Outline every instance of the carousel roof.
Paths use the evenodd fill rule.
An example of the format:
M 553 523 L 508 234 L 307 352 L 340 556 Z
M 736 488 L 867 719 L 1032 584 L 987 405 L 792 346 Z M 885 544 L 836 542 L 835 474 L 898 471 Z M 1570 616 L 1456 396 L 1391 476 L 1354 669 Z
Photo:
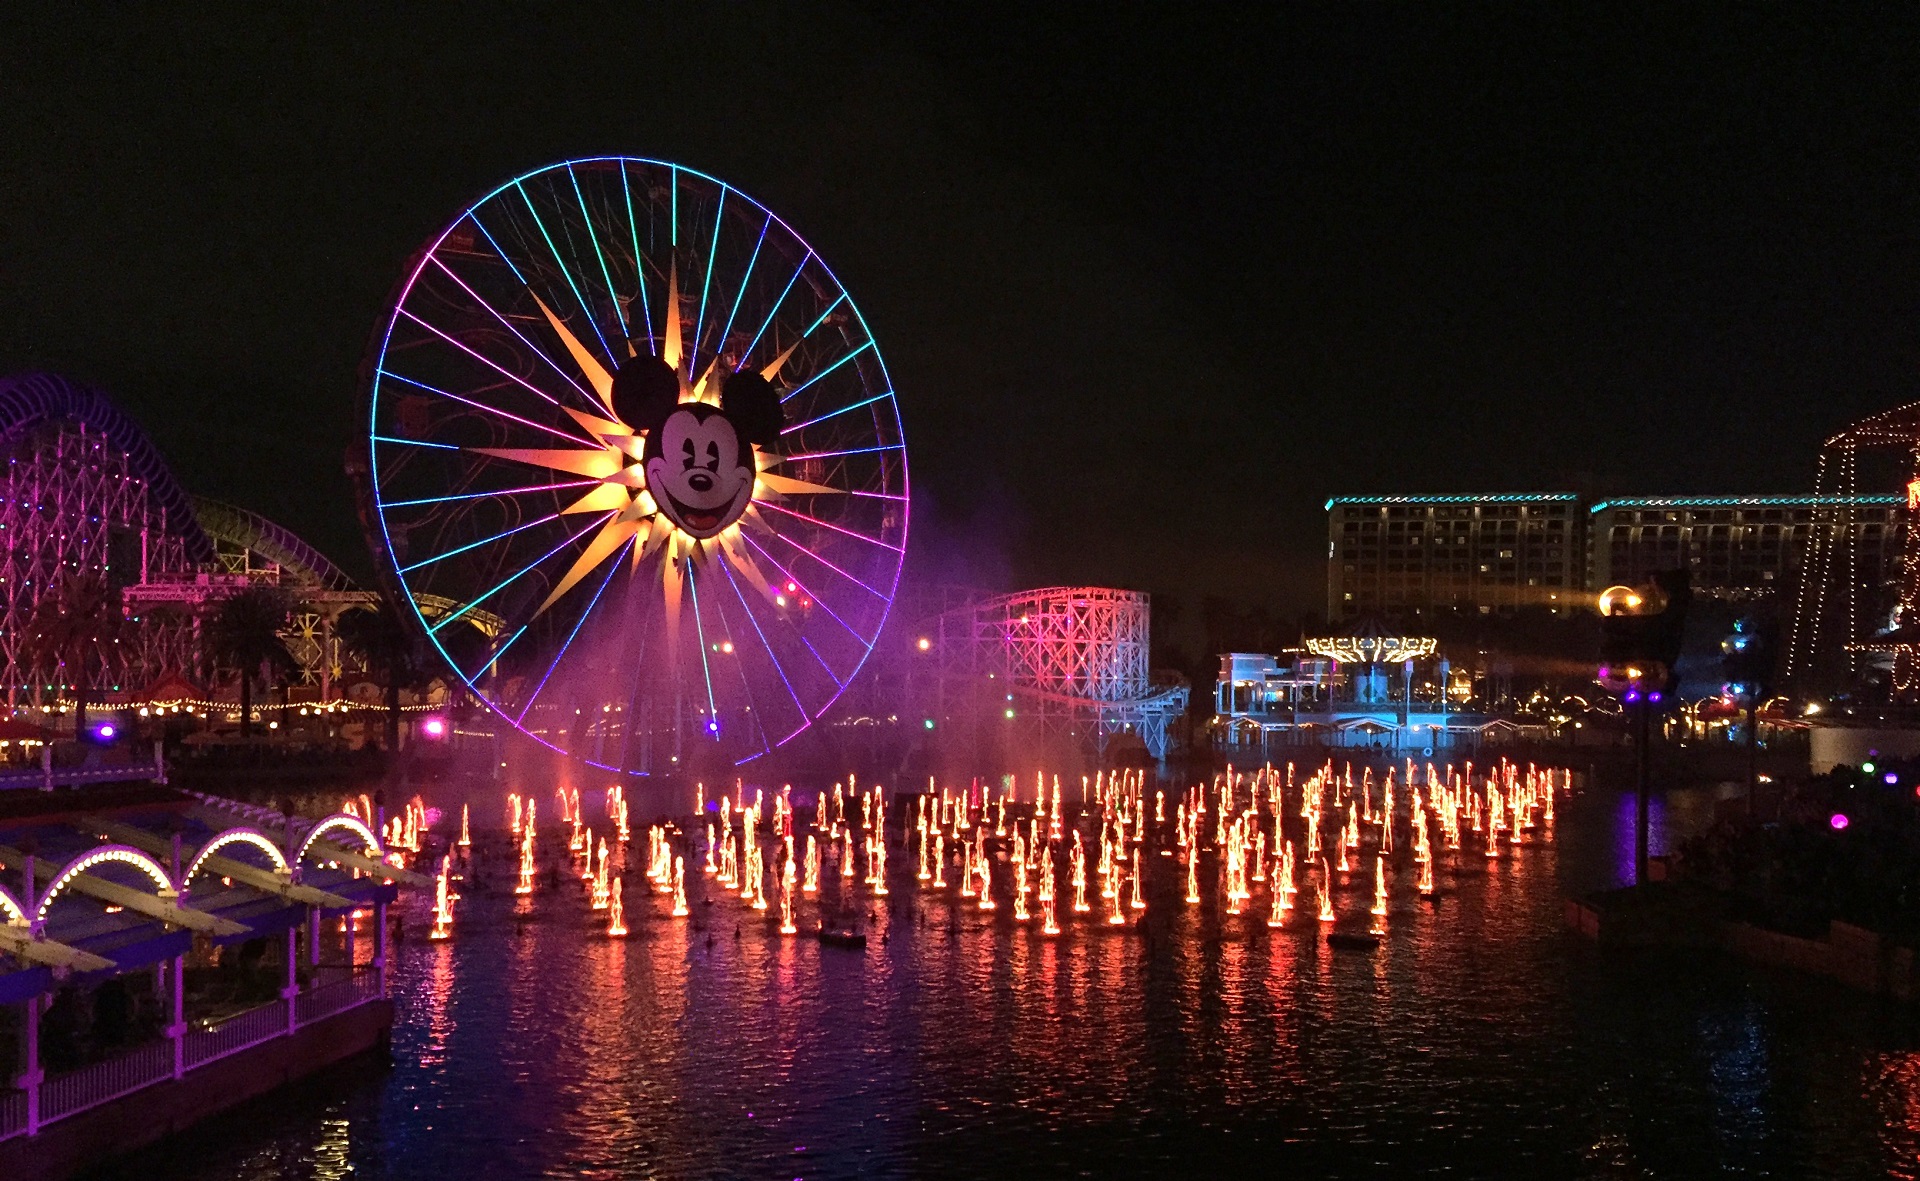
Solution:
M 1358 618 L 1342 632 L 1328 636 L 1307 638 L 1303 645 L 1313 654 L 1345 663 L 1395 663 L 1430 656 L 1438 649 L 1436 638 L 1402 635 L 1392 631 L 1378 616 L 1366 615 Z

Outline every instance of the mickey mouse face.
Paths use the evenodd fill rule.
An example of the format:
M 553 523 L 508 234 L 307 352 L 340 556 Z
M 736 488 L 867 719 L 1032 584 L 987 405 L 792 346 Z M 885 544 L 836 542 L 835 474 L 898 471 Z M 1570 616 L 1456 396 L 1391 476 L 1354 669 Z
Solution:
M 741 517 L 751 497 L 755 477 L 750 445 L 744 445 L 733 422 L 723 412 L 703 403 L 681 405 L 649 436 L 645 471 L 648 488 L 661 510 L 682 530 L 697 538 L 710 538 Z
M 646 485 L 660 511 L 678 528 L 695 539 L 709 539 L 740 519 L 751 501 L 756 475 L 753 445 L 770 445 L 779 435 L 781 416 L 778 395 L 767 381 L 752 373 L 732 374 L 721 387 L 721 406 L 679 402 L 679 380 L 672 370 L 656 358 L 644 355 L 628 361 L 615 376 L 612 394 L 615 412 L 629 426 L 648 435 L 643 454 Z

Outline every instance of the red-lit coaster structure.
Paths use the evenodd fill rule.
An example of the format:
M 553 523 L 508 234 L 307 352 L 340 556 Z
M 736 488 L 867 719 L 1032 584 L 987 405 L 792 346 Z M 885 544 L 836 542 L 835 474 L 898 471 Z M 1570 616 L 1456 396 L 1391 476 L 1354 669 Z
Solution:
M 1920 504 L 1920 401 L 1869 416 L 1827 439 L 1821 451 L 1816 485 L 1817 503 L 1814 520 L 1804 541 L 1802 565 L 1782 672 L 1789 686 L 1800 695 L 1849 688 L 1873 659 L 1891 657 L 1891 697 L 1896 704 L 1920 704 L 1920 555 L 1911 519 Z M 1863 519 L 1860 485 L 1862 458 L 1899 463 L 1905 484 L 1907 519 L 1899 569 L 1881 569 L 1873 555 L 1878 546 L 1863 544 L 1865 529 L 1882 527 Z
M 51 668 L 35 657 L 31 642 L 35 614 L 65 577 L 93 576 L 120 584 L 186 575 L 215 561 L 214 545 L 197 523 L 191 502 L 142 431 L 98 389 L 52 374 L 32 373 L 0 379 L 0 443 L 8 458 L 0 485 L 0 671 L 9 708 L 56 699 L 73 670 Z M 165 616 L 133 619 L 118 643 L 105 647 L 84 673 L 95 699 L 143 679 L 158 667 L 183 667 L 190 661 L 188 621 Z
M 918 628 L 939 668 L 932 709 L 936 714 L 986 694 L 1009 721 L 1037 729 L 1041 741 L 1065 740 L 1095 754 L 1104 753 L 1118 735 L 1136 735 L 1154 759 L 1167 754 L 1170 724 L 1187 709 L 1189 688 L 1182 678 L 1152 675 L 1149 665 L 1150 599 L 1143 593 L 1104 587 L 1052 587 L 970 599 L 923 622 Z

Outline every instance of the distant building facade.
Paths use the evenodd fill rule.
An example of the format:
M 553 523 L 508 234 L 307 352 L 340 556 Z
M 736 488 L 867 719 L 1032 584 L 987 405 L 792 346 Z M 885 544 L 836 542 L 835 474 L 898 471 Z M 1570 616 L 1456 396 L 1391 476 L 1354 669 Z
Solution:
M 1903 497 L 1887 495 L 1846 497 L 1818 496 L 1635 497 L 1601 500 L 1589 512 L 1590 555 L 1588 585 L 1596 590 L 1613 585 L 1638 583 L 1657 570 L 1683 568 L 1691 571 L 1696 592 L 1735 600 L 1775 594 L 1797 585 L 1802 564 L 1815 531 L 1825 532 L 1852 566 L 1847 576 L 1875 586 L 1896 577 L 1900 569 L 1906 515 Z
M 1419 618 L 1441 613 L 1508 615 L 1528 606 L 1563 614 L 1584 605 L 1592 592 L 1609 585 L 1639 582 L 1658 569 L 1686 568 L 1701 593 L 1736 600 L 1775 595 L 1796 585 L 1809 540 L 1819 530 L 1831 536 L 1849 564 L 1847 576 L 1873 586 L 1894 579 L 1901 569 L 1906 515 L 1903 498 L 1894 495 L 1812 496 L 1615 497 L 1587 504 L 1577 493 L 1339 496 L 1326 502 L 1329 516 L 1328 619 L 1338 621 L 1368 614 Z
M 1490 494 L 1335 497 L 1327 502 L 1330 538 L 1327 618 L 1341 620 L 1371 614 L 1420 617 L 1440 611 L 1505 615 L 1529 605 L 1569 611 L 1585 586 L 1584 510 L 1575 493 L 1503 493 Z

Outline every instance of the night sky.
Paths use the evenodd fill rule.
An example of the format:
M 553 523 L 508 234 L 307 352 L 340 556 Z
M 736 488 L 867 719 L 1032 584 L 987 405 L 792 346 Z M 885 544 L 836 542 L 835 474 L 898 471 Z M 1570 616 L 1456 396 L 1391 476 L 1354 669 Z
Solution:
M 1087 581 L 1311 611 L 1323 601 L 1324 497 L 1337 492 L 1568 489 L 1634 493 L 1810 490 L 1818 441 L 1856 416 L 1920 396 L 1920 29 L 1813 8 L 1654 5 L 1573 19 L 1553 5 L 1487 9 L 1345 4 L 1285 8 L 918 5 L 911 20 L 888 5 L 674 6 L 642 21 L 639 5 L 521 6 L 502 20 L 392 18 L 371 7 L 347 20 L 196 6 L 79 16 L 65 5 L 0 17 L 0 373 L 45 367 L 101 384 L 142 422 L 189 489 L 249 506 L 295 529 L 357 574 L 370 571 L 341 460 L 355 431 L 356 369 L 408 255 L 482 193 L 515 174 L 573 155 L 620 153 L 674 159 L 729 180 L 786 217 L 835 267 L 872 325 L 899 390 L 915 485 L 914 562 L 924 574 L 998 586 Z

